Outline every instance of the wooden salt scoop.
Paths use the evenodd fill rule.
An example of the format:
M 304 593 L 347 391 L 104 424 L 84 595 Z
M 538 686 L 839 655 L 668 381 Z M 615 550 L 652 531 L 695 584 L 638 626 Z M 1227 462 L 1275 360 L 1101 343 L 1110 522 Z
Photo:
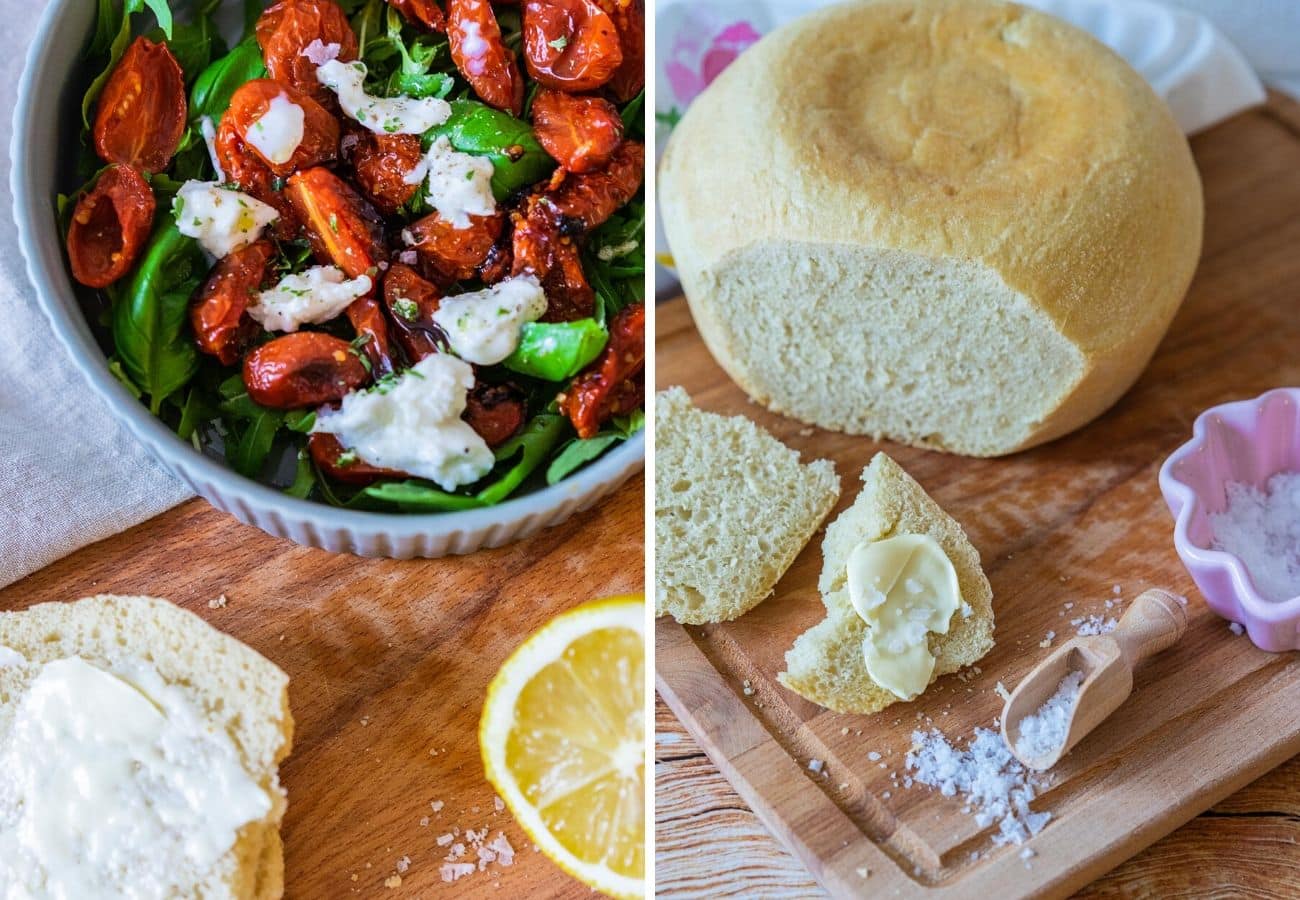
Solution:
M 1002 735 L 1010 750 L 1027 767 L 1040 771 L 1048 769 L 1124 702 L 1132 691 L 1134 669 L 1138 663 L 1176 643 L 1186 630 L 1186 611 L 1173 594 L 1153 588 L 1139 595 L 1123 615 L 1112 632 L 1100 635 L 1075 637 L 1066 642 L 1024 678 L 1006 701 L 1002 716 Z M 1075 704 L 1069 714 L 1065 740 L 1057 749 L 1040 756 L 1022 756 L 1016 749 L 1022 720 L 1038 711 L 1057 691 L 1067 674 L 1077 671 L 1084 675 Z

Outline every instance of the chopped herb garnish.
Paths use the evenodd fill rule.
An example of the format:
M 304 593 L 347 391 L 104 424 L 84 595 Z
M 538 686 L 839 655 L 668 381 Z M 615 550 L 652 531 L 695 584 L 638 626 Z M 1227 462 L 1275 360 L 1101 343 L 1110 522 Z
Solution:
M 337 215 L 332 212 L 329 217 L 329 225 L 332 231 L 337 234 L 339 230 Z
M 340 467 L 347 467 L 355 464 L 360 460 L 355 450 L 349 449 L 339 454 L 336 458 L 336 465 Z
M 284 177 L 277 176 L 272 179 L 271 186 L 275 192 L 281 192 L 285 188 L 287 181 Z
M 414 301 L 408 298 L 399 298 L 394 300 L 392 306 L 393 312 L 401 318 L 410 321 L 415 321 L 419 311 L 418 304 Z
M 548 42 L 549 46 L 558 51 L 562 51 L 567 47 L 568 41 L 567 37 L 563 35 L 553 40 Z

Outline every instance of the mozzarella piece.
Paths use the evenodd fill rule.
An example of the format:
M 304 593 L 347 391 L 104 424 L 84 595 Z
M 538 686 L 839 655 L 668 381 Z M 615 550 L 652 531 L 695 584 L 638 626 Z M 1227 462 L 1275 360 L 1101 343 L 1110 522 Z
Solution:
M 446 121 L 451 115 L 451 105 L 439 98 L 413 98 L 405 96 L 382 98 L 371 96 L 365 92 L 363 85 L 367 70 L 365 64 L 360 62 L 345 63 L 332 59 L 317 67 L 316 78 L 336 94 L 341 107 L 346 114 L 373 132 L 379 134 L 421 134 L 429 129 Z
M 200 118 L 200 130 L 207 148 L 211 163 L 214 169 L 218 183 L 223 183 L 228 179 L 221 165 L 216 147 L 216 131 L 211 117 L 205 115 Z
M 458 229 L 468 228 L 471 224 L 470 216 L 491 216 L 497 208 L 491 185 L 494 167 L 489 158 L 465 153 L 455 150 L 446 136 L 439 136 L 418 164 L 403 180 L 409 184 L 416 184 L 427 179 L 426 193 L 429 204 L 434 207 L 442 218 Z
M 249 126 L 246 133 L 248 143 L 272 164 L 279 165 L 286 163 L 292 158 L 304 138 L 305 111 L 290 100 L 287 94 L 281 92 L 272 99 L 266 112 Z
M 248 314 L 268 331 L 295 332 L 301 325 L 326 322 L 343 313 L 354 300 L 365 295 L 372 289 L 373 281 L 364 274 L 355 279 L 345 280 L 345 272 L 334 266 L 315 266 L 298 273 L 284 276 L 274 287 L 259 292 L 254 301 L 247 309 Z
M 185 182 L 178 191 L 172 207 L 178 230 L 183 234 L 197 239 L 202 248 L 212 256 L 220 258 L 257 240 L 265 228 L 278 219 L 279 215 L 274 208 L 239 191 L 215 183 L 191 180 Z
M 466 361 L 480 365 L 494 365 L 506 359 L 517 348 L 524 323 L 536 321 L 546 312 L 547 302 L 540 283 L 534 276 L 526 275 L 505 279 L 483 290 L 441 299 L 432 319 L 445 333 L 454 353 Z
M 352 392 L 345 396 L 339 409 L 319 412 L 312 432 L 334 433 L 342 445 L 370 465 L 396 470 L 431 481 L 447 491 L 479 480 L 494 467 L 494 455 L 481 436 L 460 418 L 475 380 L 471 365 L 447 354 L 432 354 L 392 381 L 368 390 Z

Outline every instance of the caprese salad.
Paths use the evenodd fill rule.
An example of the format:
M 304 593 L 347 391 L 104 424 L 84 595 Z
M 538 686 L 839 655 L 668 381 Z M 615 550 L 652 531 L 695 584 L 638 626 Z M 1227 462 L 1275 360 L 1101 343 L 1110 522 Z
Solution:
M 103 64 L 84 95 L 80 187 L 58 199 L 69 263 L 118 379 L 183 438 L 241 472 L 298 496 L 351 508 L 427 512 L 497 504 L 522 487 L 557 482 L 642 428 L 644 401 L 644 0 L 287 0 L 223 5 L 217 0 L 99 0 L 99 18 L 86 58 Z M 228 48 L 218 26 L 230 14 L 243 19 L 243 37 Z

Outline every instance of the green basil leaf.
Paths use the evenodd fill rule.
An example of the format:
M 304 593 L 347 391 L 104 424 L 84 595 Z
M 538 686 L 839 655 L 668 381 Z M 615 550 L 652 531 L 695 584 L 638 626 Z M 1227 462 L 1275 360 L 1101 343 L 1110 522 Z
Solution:
M 527 425 L 522 433 L 513 438 L 496 451 L 497 462 L 505 462 L 517 458 L 513 465 L 498 476 L 495 481 L 481 489 L 476 496 L 483 505 L 492 505 L 502 502 L 531 474 L 540 466 L 567 434 L 572 434 L 567 417 L 549 409 L 534 417 Z
M 391 96 L 401 95 L 418 98 L 434 97 L 442 99 L 450 94 L 455 85 L 455 78 L 445 73 L 434 73 L 424 74 L 403 72 L 399 70 L 391 77 L 387 94 Z
M 248 37 L 241 41 L 228 53 L 212 62 L 199 74 L 192 89 L 189 104 L 190 121 L 195 122 L 205 114 L 217 122 L 229 105 L 233 93 L 242 85 L 248 81 L 264 77 L 267 73 L 260 50 L 254 38 Z
M 616 433 L 604 433 L 588 439 L 576 439 L 567 444 L 552 460 L 547 470 L 546 476 L 547 484 L 552 485 L 562 480 L 583 466 L 599 457 L 612 446 L 625 440 L 624 436 Z
M 227 446 L 226 461 L 238 472 L 247 477 L 256 479 L 260 476 L 272 447 L 275 436 L 283 421 L 283 412 L 259 407 L 257 414 L 251 419 L 238 440 L 233 446 Z
M 107 64 L 92 81 L 83 97 L 82 106 L 83 125 L 86 129 L 90 128 L 90 112 L 125 51 L 131 40 L 131 16 L 141 10 L 143 0 L 124 0 L 123 9 L 119 19 L 114 11 L 112 20 L 117 29 L 107 48 L 108 54 Z M 92 53 L 100 40 L 100 29 L 97 23 L 96 35 L 92 44 Z M 101 3 L 100 12 L 102 21 L 105 8 Z M 112 0 L 108 0 L 108 5 L 112 6 Z M 102 50 L 96 55 L 102 54 Z
M 211 62 L 213 58 L 223 56 L 228 50 L 211 17 L 207 15 L 197 15 L 193 21 L 175 24 L 173 36 L 166 43 L 182 69 L 186 85 L 190 86 Z M 156 42 L 162 38 L 161 29 L 156 29 L 147 36 Z
M 164 400 L 187 384 L 198 369 L 198 352 L 191 338 L 187 313 L 190 299 L 207 271 L 206 260 L 197 242 L 178 231 L 170 215 L 163 215 L 140 262 L 113 309 L 112 332 L 117 355 L 130 378 L 150 399 L 150 410 L 157 414 Z
M 530 123 L 476 101 L 463 99 L 452 101 L 452 114 L 447 121 L 425 133 L 424 144 L 427 149 L 437 137 L 445 135 L 454 148 L 465 153 L 490 157 L 495 170 L 491 183 L 494 195 L 499 202 L 521 189 L 547 178 L 557 165 L 535 139 Z
M 511 371 L 553 382 L 563 381 L 573 377 L 597 357 L 608 341 L 608 333 L 603 325 L 593 317 L 574 321 L 557 323 L 527 323 L 522 327 L 518 347 L 502 364 Z
M 169 41 L 173 35 L 173 19 L 171 10 L 166 0 L 142 0 L 154 14 L 159 27 Z
M 366 487 L 357 493 L 346 505 L 351 508 L 378 510 L 389 509 L 412 513 L 454 511 L 478 508 L 486 504 L 476 497 L 449 493 L 441 490 L 426 481 L 414 480 L 381 482 Z

